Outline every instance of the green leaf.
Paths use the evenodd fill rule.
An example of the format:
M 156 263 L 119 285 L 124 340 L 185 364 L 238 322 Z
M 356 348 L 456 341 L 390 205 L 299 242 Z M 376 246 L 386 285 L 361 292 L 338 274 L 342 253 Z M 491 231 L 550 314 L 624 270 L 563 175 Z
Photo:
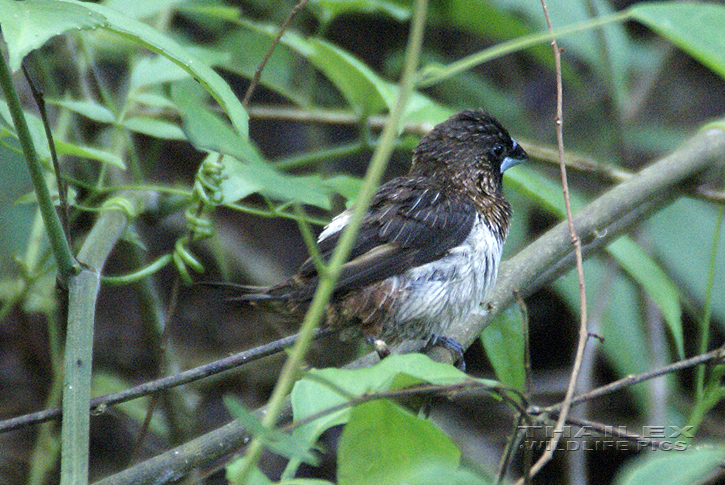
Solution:
M 148 117 L 133 117 L 127 119 L 120 123 L 120 125 L 132 131 L 153 137 L 162 139 L 179 140 L 188 140 L 181 128 L 175 124 L 164 120 Z
M 85 15 L 92 15 L 101 14 L 105 19 L 104 28 L 121 35 L 167 58 L 195 78 L 214 98 L 226 112 L 236 132 L 244 137 L 248 137 L 248 116 L 238 99 L 226 82 L 212 69 L 205 63 L 171 38 L 138 21 L 124 15 L 117 11 L 102 5 L 72 0 L 58 0 L 59 2 L 83 7 L 88 10 Z
M 722 77 L 725 77 L 725 37 L 723 33 L 725 29 L 725 6 L 712 3 L 664 2 L 658 3 L 650 2 L 636 5 L 630 9 L 632 18 L 644 24 L 664 37 Z
M 302 60 L 294 51 L 284 44 L 278 44 L 263 70 L 259 83 L 264 86 L 276 92 L 302 107 L 310 107 L 311 101 L 309 94 L 300 91 L 300 78 L 301 70 L 305 68 Z M 231 72 L 236 73 L 251 79 L 254 75 L 261 59 L 263 59 L 272 42 L 271 38 L 266 34 L 250 29 L 232 31 L 221 39 L 218 48 L 231 54 L 231 58 L 222 66 Z M 306 67 L 311 73 L 311 68 Z
M 210 4 L 187 2 L 184 4 L 179 7 L 179 12 L 191 16 L 199 18 L 201 15 L 228 22 L 234 22 L 238 20 L 241 14 L 240 12 L 240 8 L 236 7 L 210 3 Z
M 725 448 L 721 446 L 713 446 L 705 445 L 690 450 L 665 453 L 648 453 L 632 459 L 628 463 L 615 479 L 615 485 L 648 485 L 658 483 L 677 485 L 686 485 L 698 483 L 703 483 L 720 469 L 725 458 Z
M 105 151 L 85 146 L 81 146 L 61 141 L 55 141 L 56 150 L 59 155 L 66 155 L 93 160 L 112 165 L 124 170 L 127 169 L 123 161 L 118 155 Z
M 605 264 L 600 257 L 594 256 L 584 261 L 584 267 L 588 301 L 591 307 L 601 309 L 601 315 L 597 320 L 601 326 L 589 329 L 605 338 L 600 347 L 608 361 L 615 370 L 618 376 L 635 375 L 651 369 L 650 345 L 644 327 L 640 301 L 636 288 L 630 279 L 615 267 Z M 557 291 L 572 309 L 579 309 L 579 289 L 576 271 L 571 271 L 553 283 Z M 646 414 L 651 402 L 649 388 L 643 385 L 638 385 L 630 388 L 640 409 Z
M 359 191 L 362 186 L 363 182 L 360 178 L 348 175 L 336 175 L 323 180 L 324 185 L 345 198 L 347 202 L 347 206 L 350 207 L 354 204 L 356 198 Z
M 296 383 L 291 394 L 291 399 L 295 421 L 301 420 L 347 402 L 352 398 L 368 394 L 387 391 L 424 383 L 436 385 L 451 385 L 461 383 L 471 378 L 451 365 L 436 363 L 423 354 L 408 354 L 406 355 L 392 355 L 370 368 L 353 370 L 337 369 L 312 370 Z M 314 443 L 323 432 L 330 427 L 347 422 L 351 411 L 347 407 L 332 413 L 325 414 L 317 419 L 298 428 L 295 432 L 307 443 Z M 493 381 L 475 380 L 480 383 L 493 386 L 497 384 Z
M 477 0 L 450 0 L 446 2 L 432 3 L 430 10 L 431 22 L 448 26 L 452 25 L 458 28 L 472 33 L 479 37 L 501 41 L 518 38 L 529 34 L 532 30 L 531 22 L 521 17 L 520 12 L 526 8 L 537 9 L 536 16 L 530 20 L 535 21 L 542 17 L 540 4 L 525 4 L 516 9 L 512 8 L 510 1 L 497 3 L 489 1 Z M 550 66 L 553 70 L 554 64 L 552 59 L 550 46 L 542 44 L 530 47 L 525 51 L 539 63 Z M 571 72 L 571 69 L 564 65 L 564 75 L 567 79 L 567 71 Z
M 184 3 L 184 0 L 159 0 L 149 1 L 127 0 L 105 0 L 104 5 L 110 8 L 122 12 L 126 15 L 137 19 L 146 18 L 173 8 L 180 3 Z
M 243 469 L 245 469 L 247 457 L 243 456 L 230 462 L 226 467 L 226 477 L 229 483 L 238 484 L 236 483 L 241 483 L 240 474 Z M 254 466 L 250 475 L 244 485 L 269 485 L 273 483 L 264 473 L 260 471 L 258 467 Z
M 330 209 L 329 190 L 325 187 L 321 178 L 317 175 L 303 176 L 288 175 L 277 170 L 267 163 L 244 163 L 230 157 L 225 157 L 223 161 L 227 178 L 222 182 L 222 189 L 225 199 L 225 203 L 232 203 L 250 194 L 249 190 L 256 186 L 258 191 L 271 199 L 279 201 L 292 201 L 319 207 L 326 210 Z
M 206 94 L 197 83 L 191 80 L 177 82 L 171 85 L 171 100 L 177 107 L 182 118 L 183 130 L 189 140 L 197 149 L 211 151 L 233 156 L 241 161 L 260 164 L 264 161 L 262 156 L 249 140 L 240 136 L 221 118 L 211 112 L 206 102 Z
M 677 287 L 658 264 L 637 244 L 627 236 L 618 239 L 607 247 L 608 253 L 617 260 L 622 267 L 645 289 L 663 314 L 675 344 L 679 358 L 684 359 L 684 341 L 682 323 L 682 310 L 680 304 L 680 293 Z
M 658 56 L 649 50 L 645 52 L 644 47 L 631 42 L 626 30 L 624 24 L 619 23 L 606 26 L 601 29 L 601 34 L 598 38 L 600 46 L 598 50 L 600 72 L 603 78 L 611 78 L 612 94 L 621 110 L 627 109 L 631 101 L 631 91 L 629 85 L 634 73 L 634 69 L 646 70 L 648 66 L 644 66 L 640 61 L 643 53 L 647 59 L 661 62 L 665 56 Z M 587 4 L 587 8 L 593 9 L 595 16 L 602 17 L 613 14 L 614 10 L 610 2 L 605 0 L 594 0 Z M 647 72 L 652 72 L 656 69 L 650 68 Z
M 356 112 L 362 116 L 378 113 L 385 109 L 392 111 L 398 95 L 398 86 L 384 80 L 359 59 L 335 45 L 320 39 L 313 38 L 306 41 L 310 49 L 306 58 L 325 74 L 336 86 Z M 403 122 L 414 124 L 423 122 L 436 124 L 445 120 L 453 114 L 449 109 L 442 107 L 420 93 L 414 91 L 408 100 L 403 117 Z
M 591 20 L 592 14 L 592 5 L 585 0 L 547 0 L 547 7 L 553 27 L 556 29 Z M 601 67 L 601 43 L 596 30 L 592 28 L 572 35 L 563 37 L 557 36 L 558 43 L 571 53 L 587 61 L 592 67 Z M 546 31 L 547 26 L 541 10 L 541 4 L 522 0 L 495 0 L 494 4 L 498 5 L 500 9 L 521 12 L 525 12 L 527 19 L 541 31 Z
M 405 355 L 392 355 L 370 368 L 351 370 L 330 368 L 326 369 L 313 369 L 295 384 L 291 396 L 295 420 L 304 419 L 325 409 L 347 402 L 350 396 L 359 396 L 376 392 L 384 392 L 402 387 L 403 382 L 396 380 L 403 376 L 409 377 L 408 385 L 427 383 L 438 385 L 449 385 L 461 383 L 471 378 L 452 366 L 435 362 L 423 354 L 407 354 Z M 479 381 L 494 385 L 494 381 Z M 326 383 L 335 383 L 334 388 Z
M 423 467 L 411 474 L 409 483 L 413 483 L 417 485 L 441 485 L 441 477 L 445 476 L 445 485 L 493 485 L 497 483 L 495 480 L 485 477 L 480 476 L 471 471 L 463 468 L 452 469 L 444 464 L 429 463 Z
M 115 120 L 115 115 L 104 106 L 92 101 L 78 101 L 59 99 L 47 99 L 48 103 L 68 109 L 85 117 L 101 123 L 113 123 Z
M 725 321 L 725 278 L 716 276 L 725 274 L 725 232 L 721 232 L 719 240 L 715 239 L 717 221 L 719 217 L 719 209 L 705 202 L 691 199 L 680 199 L 651 218 L 643 226 L 647 239 L 665 268 L 686 295 L 695 300 L 697 307 L 704 308 L 706 303 L 707 277 L 711 270 L 712 252 L 714 245 L 718 246 L 718 253 L 714 260 L 715 268 L 715 275 L 711 300 L 713 317 L 721 322 Z
M 56 150 L 59 155 L 67 155 L 79 157 L 110 164 L 125 170 L 125 165 L 122 159 L 118 156 L 109 152 L 90 147 L 77 145 L 59 140 L 54 140 Z M 49 148 L 43 124 L 40 118 L 34 114 L 26 112 L 25 115 L 32 138 L 39 156 L 44 160 L 48 160 L 50 156 Z M 101 117 L 105 116 L 102 106 L 91 103 L 77 102 L 70 102 L 69 109 L 77 108 L 80 111 L 96 112 Z M 0 101 L 0 114 L 4 117 L 5 115 L 9 116 L 7 109 L 7 105 L 4 101 Z M 17 139 L 17 135 L 14 130 L 4 129 L 3 136 L 7 135 Z M 65 105 L 68 101 L 61 101 L 59 104 Z M 5 144 L 2 140 L 0 143 Z
M 295 201 L 329 210 L 330 206 L 329 196 L 335 187 L 326 185 L 318 175 L 300 176 L 290 175 L 280 171 L 267 162 L 250 140 L 241 138 L 222 120 L 210 111 L 203 101 L 204 93 L 194 82 L 183 81 L 172 85 L 172 99 L 177 105 L 181 114 L 185 133 L 194 146 L 199 149 L 231 155 L 223 158 L 225 179 L 222 184 L 225 203 L 230 204 L 257 192 L 277 201 Z
M 51 38 L 72 29 L 91 29 L 101 27 L 127 38 L 167 58 L 199 81 L 227 113 L 236 131 L 244 137 L 248 136 L 248 115 L 227 83 L 205 63 L 175 41 L 150 27 L 111 8 L 94 3 L 69 0 L 18 2 L 11 0 L 0 0 L 0 22 L 2 26 L 4 38 L 8 45 L 11 69 L 18 69 L 24 56 L 31 51 L 41 46 Z
M 285 480 L 278 482 L 278 485 L 335 485 L 335 483 L 324 480 L 319 479 L 303 478 L 295 478 L 297 479 Z
M 235 398 L 227 395 L 224 399 L 225 405 L 233 417 L 241 423 L 245 430 L 255 438 L 263 442 L 265 447 L 274 453 L 286 458 L 300 460 L 312 465 L 316 465 L 319 461 L 316 456 L 312 453 L 308 446 L 296 439 L 294 435 L 287 434 L 280 431 L 267 428 Z
M 3 38 L 7 45 L 10 67 L 13 72 L 20 68 L 23 58 L 29 53 L 45 44 L 49 39 L 73 29 L 86 29 L 95 28 L 107 25 L 108 21 L 104 16 L 94 12 L 90 12 L 82 6 L 53 1 L 30 1 L 0 0 L 0 23 L 2 27 Z
M 177 65 L 167 58 L 162 56 L 154 56 L 141 59 L 135 63 L 131 72 L 129 80 L 129 92 L 133 93 L 148 86 L 181 80 L 189 77 L 189 73 Z
M 529 166 L 525 165 L 521 165 L 514 170 L 507 171 L 504 176 L 506 181 L 505 185 L 518 192 L 537 203 L 540 207 L 561 218 L 565 216 L 565 209 L 564 200 L 560 183 L 556 182 Z M 583 205 L 575 195 L 571 197 L 572 205 L 572 211 Z
M 634 280 L 638 282 L 656 304 L 664 316 L 680 357 L 684 357 L 684 343 L 681 319 L 680 293 L 675 284 L 655 261 L 635 242 L 629 236 L 625 236 L 607 246 L 606 251 L 612 255 Z M 516 190 L 535 201 L 542 207 L 561 217 L 565 217 L 565 211 L 563 197 L 560 187 L 548 178 L 527 167 L 520 167 L 510 173 L 506 181 Z M 571 190 L 570 195 L 573 212 L 584 206 L 584 199 Z M 681 241 L 677 240 L 677 246 L 681 248 Z M 579 306 L 576 302 L 573 307 Z
M 362 116 L 370 115 L 392 109 L 397 98 L 398 88 L 396 84 L 384 80 L 362 61 L 347 51 L 322 39 L 314 38 L 306 39 L 292 31 L 287 31 L 281 40 L 282 44 L 288 47 L 311 63 L 327 77 L 338 89 L 355 112 Z M 402 123 L 418 123 L 423 122 L 435 124 L 443 121 L 452 115 L 452 111 L 438 104 L 418 92 L 413 92 L 408 102 Z M 243 25 L 254 31 L 265 35 L 272 40 L 277 35 L 277 27 L 242 20 Z
M 157 94 L 145 92 L 137 93 L 139 92 L 130 95 L 130 99 L 137 102 L 151 107 L 167 109 L 168 108 L 176 108 L 173 102 L 172 102 L 166 97 L 160 94 Z
M 448 437 L 439 430 L 429 421 L 416 417 L 393 403 L 381 400 L 368 402 L 357 406 L 351 411 L 350 420 L 344 429 L 339 443 L 337 476 L 339 485 L 418 483 L 415 478 L 424 470 L 434 466 L 440 473 L 439 477 L 444 476 L 458 468 L 461 453 Z
M 29 130 L 38 155 L 43 160 L 49 160 L 50 156 L 48 140 L 46 136 L 44 126 L 40 117 L 33 113 L 24 111 L 24 113 Z M 11 118 L 8 106 L 4 100 L 0 100 L 0 116 L 8 123 L 7 127 L 3 127 L 2 132 L 2 137 L 9 136 L 17 140 L 17 134 Z M 15 146 L 9 145 L 5 142 L 3 142 L 4 145 L 13 150 L 17 149 L 17 153 L 21 153 L 19 145 Z
M 369 15 L 381 14 L 400 22 L 404 22 L 410 18 L 411 13 L 410 9 L 403 6 L 398 2 L 383 0 L 313 0 L 308 3 L 311 10 L 322 24 L 328 24 L 338 16 L 353 13 Z
M 166 57 L 162 56 L 154 56 L 152 57 L 146 57 L 136 62 L 130 75 L 129 86 L 129 92 L 132 94 L 149 86 L 182 80 L 190 77 L 189 73 Z M 190 46 L 185 46 L 189 53 L 211 66 L 222 64 L 231 57 L 228 53 L 215 50 Z
M 486 354 L 494 369 L 497 378 L 505 385 L 526 392 L 525 349 L 525 343 L 520 310 L 514 306 L 499 314 L 481 334 L 481 338 Z
M 306 39 L 306 45 L 298 50 L 307 52 L 306 57 L 332 81 L 355 111 L 361 115 L 369 115 L 378 113 L 390 107 L 390 101 L 396 97 L 395 91 L 391 85 L 382 81 L 371 69 L 360 60 L 351 54 L 332 44 L 320 39 Z

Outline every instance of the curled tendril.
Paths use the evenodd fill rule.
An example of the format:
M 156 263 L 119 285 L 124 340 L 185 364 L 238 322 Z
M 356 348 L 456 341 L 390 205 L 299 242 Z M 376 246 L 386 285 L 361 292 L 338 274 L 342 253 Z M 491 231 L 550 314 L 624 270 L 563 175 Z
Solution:
M 126 198 L 118 196 L 110 198 L 103 203 L 100 210 L 117 210 L 123 212 L 129 220 L 134 220 L 140 213 L 142 208 L 139 204 L 135 204 Z
M 221 156 L 215 158 L 209 157 L 202 163 L 196 175 L 193 191 L 195 196 L 206 205 L 211 205 L 216 206 L 223 202 L 224 196 L 221 186 L 222 182 L 227 176 L 223 173 L 224 167 Z
M 191 253 L 186 246 L 187 246 L 190 237 L 186 236 L 177 240 L 172 255 L 172 260 L 180 275 L 183 281 L 187 283 L 191 283 L 192 279 L 187 268 L 187 266 L 192 268 L 196 272 L 200 273 L 204 272 L 204 267 Z
M 192 240 L 196 241 L 212 237 L 214 233 L 212 224 L 210 220 L 202 215 L 199 216 L 196 208 L 192 206 L 185 211 L 186 225 L 187 228 L 192 235 Z
M 196 175 L 189 205 L 185 212 L 186 226 L 189 234 L 178 239 L 171 254 L 163 256 L 153 263 L 130 274 L 121 276 L 109 277 L 104 277 L 104 282 L 110 284 L 124 284 L 136 281 L 155 273 L 171 261 L 174 265 L 185 283 L 193 283 L 188 267 L 201 274 L 204 270 L 202 263 L 193 255 L 188 247 L 189 243 L 209 238 L 214 235 L 212 222 L 205 215 L 207 211 L 221 204 L 224 198 L 221 185 L 223 181 L 227 177 L 224 173 L 224 167 L 221 154 L 217 157 L 208 157 L 202 163 Z M 141 210 L 140 206 L 123 197 L 112 197 L 102 204 L 101 210 L 117 210 L 123 212 L 131 221 L 139 215 Z
M 193 256 L 188 247 L 188 243 L 209 238 L 214 234 L 212 222 L 205 216 L 206 210 L 219 205 L 223 202 L 224 196 L 221 185 L 223 181 L 227 177 L 224 173 L 224 166 L 221 154 L 217 157 L 207 157 L 202 163 L 196 175 L 192 192 L 191 203 L 185 212 L 186 224 L 189 234 L 177 240 L 172 256 L 172 260 L 182 279 L 189 284 L 192 280 L 187 267 L 190 267 L 199 274 L 204 271 L 203 265 Z

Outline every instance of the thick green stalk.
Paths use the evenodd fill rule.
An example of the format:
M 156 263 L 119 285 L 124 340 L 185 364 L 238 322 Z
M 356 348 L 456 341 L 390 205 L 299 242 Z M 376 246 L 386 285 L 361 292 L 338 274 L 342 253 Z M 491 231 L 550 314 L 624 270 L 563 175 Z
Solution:
M 78 266 L 75 262 L 69 246 L 59 218 L 56 212 L 47 186 L 43 174 L 43 169 L 37 155 L 20 102 L 12 81 L 12 76 L 4 56 L 0 56 L 0 84 L 10 111 L 29 171 L 52 250 L 55 257 L 61 279 L 65 282 L 72 275 L 78 273 Z
M 300 338 L 293 348 L 283 368 L 279 379 L 270 399 L 263 422 L 266 427 L 274 426 L 283 407 L 287 396 L 297 376 L 304 356 L 326 310 L 326 306 L 333 292 L 336 280 L 351 250 L 361 223 L 383 175 L 389 158 L 394 148 L 400 122 L 409 96 L 411 92 L 422 46 L 427 6 L 427 0 L 417 0 L 414 11 L 403 73 L 400 81 L 398 98 L 374 152 L 354 209 L 350 219 L 330 260 L 328 268 L 321 276 L 319 284 L 301 328 Z M 250 445 L 246 457 L 245 467 L 236 478 L 240 484 L 245 483 L 258 459 L 263 447 L 261 440 L 255 438 Z
M 155 201 L 155 194 L 145 192 L 130 192 L 121 194 L 116 198 L 126 200 L 127 204 L 112 205 L 102 212 L 78 253 L 78 260 L 83 266 L 81 272 L 69 280 L 68 322 L 64 362 L 64 375 L 61 465 L 61 485 L 86 485 L 88 478 L 88 463 L 90 416 L 89 411 L 91 380 L 94 321 L 97 297 L 100 286 L 101 270 L 111 251 L 134 217 Z

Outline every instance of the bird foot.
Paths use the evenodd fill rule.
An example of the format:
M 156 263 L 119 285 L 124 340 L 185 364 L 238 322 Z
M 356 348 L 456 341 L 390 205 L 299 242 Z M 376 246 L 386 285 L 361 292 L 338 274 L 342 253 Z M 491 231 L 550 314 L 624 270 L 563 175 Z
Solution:
M 464 373 L 466 369 L 466 365 L 464 357 L 464 351 L 463 347 L 459 342 L 452 338 L 443 336 L 434 335 L 430 342 L 424 348 L 429 349 L 438 346 L 444 347 L 456 356 L 456 367 Z

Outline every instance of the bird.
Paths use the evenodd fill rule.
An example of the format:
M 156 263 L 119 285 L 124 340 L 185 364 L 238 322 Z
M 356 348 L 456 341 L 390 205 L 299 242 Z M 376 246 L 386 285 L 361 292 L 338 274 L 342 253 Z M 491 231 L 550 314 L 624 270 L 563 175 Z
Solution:
M 512 210 L 502 191 L 503 171 L 528 159 L 528 155 L 501 124 L 484 110 L 463 110 L 436 126 L 423 137 L 413 151 L 411 167 L 407 175 L 394 178 L 378 188 L 365 215 L 347 260 L 343 265 L 326 310 L 323 327 L 342 329 L 341 338 L 347 340 L 361 335 L 375 346 L 382 358 L 394 346 L 406 340 L 421 340 L 424 346 L 442 345 L 452 350 L 462 362 L 463 350 L 460 344 L 446 333 L 451 326 L 478 312 L 491 293 L 496 280 L 503 246 L 508 233 Z M 318 269 L 313 259 L 309 257 L 292 277 L 278 285 L 268 287 L 233 285 L 233 294 L 228 300 L 245 302 L 301 319 L 309 306 L 319 281 Z M 337 215 L 320 233 L 317 242 L 321 259 L 327 262 L 352 214 L 352 208 Z

